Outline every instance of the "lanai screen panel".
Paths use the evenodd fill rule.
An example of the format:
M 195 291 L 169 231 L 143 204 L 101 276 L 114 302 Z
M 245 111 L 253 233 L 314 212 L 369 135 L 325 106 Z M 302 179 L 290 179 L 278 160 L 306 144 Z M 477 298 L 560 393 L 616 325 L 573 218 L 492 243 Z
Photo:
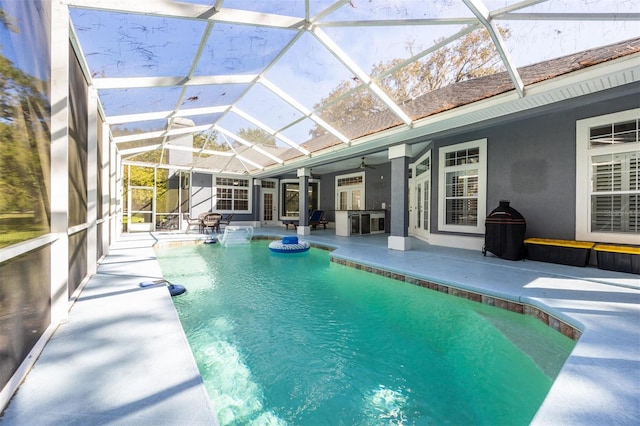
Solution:
M 468 100 L 448 87 L 493 74 L 501 74 L 491 95 L 516 90 L 519 96 L 527 96 L 518 70 L 523 66 L 636 37 L 640 0 L 438 0 L 426 1 L 404 0 L 292 0 L 270 1 L 236 0 L 146 0 L 142 3 L 123 0 L 63 0 L 69 5 L 74 39 L 83 54 L 91 83 L 95 86 L 114 137 L 135 135 L 144 147 L 155 146 L 143 141 L 160 139 L 154 155 L 135 154 L 138 160 L 162 165 L 171 158 L 166 151 L 181 149 L 180 160 L 190 155 L 189 167 L 211 167 L 211 171 L 250 174 L 297 159 L 308 159 L 320 150 L 344 148 L 388 128 L 410 129 L 420 119 L 443 110 L 424 97 L 438 90 L 438 104 L 454 107 Z M 193 152 L 171 146 L 176 132 L 193 135 Z M 218 150 L 225 155 L 213 155 L 205 150 Z M 465 90 L 465 86 L 455 86 L 455 90 Z M 449 95 L 457 99 L 447 104 Z

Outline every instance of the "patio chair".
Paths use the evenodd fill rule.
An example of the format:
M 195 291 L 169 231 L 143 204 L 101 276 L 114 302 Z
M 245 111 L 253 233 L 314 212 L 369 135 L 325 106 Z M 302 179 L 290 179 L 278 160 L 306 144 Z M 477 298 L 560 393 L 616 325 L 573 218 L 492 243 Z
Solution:
M 311 212 L 309 219 L 308 224 L 312 229 L 316 229 L 318 225 L 323 225 L 325 230 L 328 222 L 324 218 L 324 210 L 315 210 Z M 288 225 L 293 225 L 296 230 L 299 225 L 299 220 L 282 220 L 283 224 L 284 224 L 288 230 Z
M 201 213 L 198 218 L 191 218 L 188 213 L 184 213 L 184 218 L 187 223 L 187 225 L 186 232 L 187 232 L 193 227 L 197 226 L 199 228 L 198 229 L 199 234 L 202 230 L 202 221 L 204 217 Z
M 309 218 L 309 226 L 310 226 L 314 229 L 316 229 L 318 225 L 323 225 L 324 229 L 326 229 L 327 222 L 324 218 L 324 210 L 314 210 L 311 214 Z
M 211 231 L 215 231 L 218 232 L 220 227 L 220 221 L 222 217 L 222 215 L 217 213 L 210 213 L 205 216 L 205 217 L 203 221 L 203 228 L 206 232 L 211 227 Z
M 235 213 L 231 213 L 224 216 L 220 219 L 220 225 L 224 225 L 226 226 L 230 225 L 231 219 L 233 218 L 234 214 Z

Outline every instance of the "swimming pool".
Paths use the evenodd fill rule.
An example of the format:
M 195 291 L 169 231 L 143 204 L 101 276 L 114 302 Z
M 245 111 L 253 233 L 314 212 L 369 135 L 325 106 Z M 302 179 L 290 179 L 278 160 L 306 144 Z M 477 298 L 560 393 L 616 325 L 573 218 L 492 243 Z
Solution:
M 158 258 L 166 279 L 187 286 L 188 293 L 173 299 L 221 424 L 285 424 L 308 425 L 331 424 L 529 424 L 575 342 L 534 319 L 329 262 L 327 251 L 315 249 L 299 254 L 270 253 L 267 241 L 254 241 L 248 246 L 199 245 L 158 250 Z

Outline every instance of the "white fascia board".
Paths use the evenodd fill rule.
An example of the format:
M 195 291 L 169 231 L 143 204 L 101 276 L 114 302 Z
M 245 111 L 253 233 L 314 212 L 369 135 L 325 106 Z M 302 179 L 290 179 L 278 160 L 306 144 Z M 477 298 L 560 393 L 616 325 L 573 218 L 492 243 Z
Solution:
M 174 18 L 192 19 L 206 21 L 232 23 L 279 28 L 297 28 L 304 23 L 303 19 L 295 17 L 227 8 L 218 9 L 207 5 L 202 5 L 173 1 L 152 2 L 146 1 L 116 0 L 61 0 L 62 3 L 74 8 L 97 10 Z

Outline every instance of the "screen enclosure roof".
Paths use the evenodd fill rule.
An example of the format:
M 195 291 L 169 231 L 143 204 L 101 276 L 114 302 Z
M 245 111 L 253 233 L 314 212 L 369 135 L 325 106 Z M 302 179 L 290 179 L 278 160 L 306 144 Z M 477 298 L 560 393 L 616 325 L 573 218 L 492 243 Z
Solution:
M 69 7 L 71 40 L 89 83 L 95 88 L 106 123 L 125 163 L 227 174 L 239 174 L 263 177 L 278 175 L 302 167 L 313 167 L 315 172 L 344 160 L 343 168 L 356 167 L 363 155 L 383 160 L 386 147 L 406 141 L 424 140 L 436 133 L 579 95 L 589 87 L 620 73 L 616 84 L 628 84 L 628 64 L 549 88 L 543 85 L 558 76 L 636 53 L 640 0 L 290 0 L 266 1 L 244 0 L 61 0 Z M 562 94 L 572 84 L 582 89 Z M 590 62 L 579 56 L 591 51 Z

